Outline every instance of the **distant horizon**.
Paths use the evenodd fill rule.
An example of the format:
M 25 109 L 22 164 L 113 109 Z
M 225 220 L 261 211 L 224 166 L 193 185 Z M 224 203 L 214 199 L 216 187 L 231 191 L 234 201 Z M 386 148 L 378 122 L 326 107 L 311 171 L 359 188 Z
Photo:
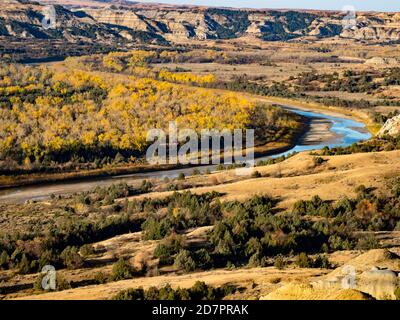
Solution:
M 400 1 L 397 3 L 393 3 L 393 0 L 382 0 L 378 2 L 375 0 L 328 0 L 323 2 L 314 0 L 305 0 L 301 1 L 291 0 L 246 0 L 239 0 L 235 1 L 231 0 L 145 0 L 147 1 L 127 0 L 132 2 L 147 3 L 156 3 L 174 5 L 187 5 L 213 7 L 221 7 L 247 9 L 290 9 L 294 10 L 298 9 L 303 10 L 322 10 L 341 11 L 344 6 L 353 6 L 358 11 L 396 12 L 400 12 Z

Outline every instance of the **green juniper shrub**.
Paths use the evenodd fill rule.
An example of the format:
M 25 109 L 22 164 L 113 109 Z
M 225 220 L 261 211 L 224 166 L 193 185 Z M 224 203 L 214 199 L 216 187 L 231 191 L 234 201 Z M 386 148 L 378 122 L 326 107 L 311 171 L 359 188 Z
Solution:
M 189 192 L 176 193 L 164 200 L 163 207 L 167 206 L 168 210 L 167 216 L 158 216 L 160 215 L 150 214 L 146 221 L 142 225 L 145 240 L 159 240 L 172 233 L 177 231 L 184 230 L 189 228 L 213 225 L 221 216 L 221 210 L 219 203 L 212 203 L 213 200 L 220 196 L 217 192 L 212 192 L 201 195 L 194 195 Z M 156 211 L 158 208 L 153 207 L 150 211 Z
M 284 258 L 285 257 L 281 255 L 277 255 L 274 259 L 274 265 L 278 270 L 282 270 L 286 268 L 286 262 Z
M 225 296 L 233 294 L 236 290 L 236 287 L 230 284 L 225 284 L 219 288 L 215 288 L 207 285 L 203 282 L 198 281 L 190 288 L 186 289 L 180 288 L 174 289 L 168 284 L 162 288 L 152 287 L 144 291 L 143 288 L 131 289 L 121 291 L 114 296 L 112 300 L 173 300 L 177 301 L 184 300 L 222 300 Z
M 147 193 L 151 191 L 153 187 L 153 184 L 149 181 L 147 180 L 143 180 L 140 188 L 140 193 Z
M 303 268 L 311 268 L 313 265 L 313 261 L 306 253 L 302 252 L 297 257 L 295 262 L 298 267 Z
M 192 255 L 196 265 L 196 269 L 200 269 L 205 270 L 210 268 L 213 266 L 213 262 L 212 258 L 209 253 L 206 249 L 202 248 L 194 252 Z
M 295 262 L 298 267 L 303 268 L 318 268 L 329 269 L 331 268 L 331 264 L 328 259 L 326 255 L 319 255 L 314 259 L 307 255 L 306 253 L 302 252 L 296 257 L 296 261 Z
M 159 264 L 162 265 L 169 265 L 173 263 L 174 261 L 174 256 L 180 252 L 180 251 L 183 247 L 183 241 L 182 237 L 177 235 L 173 233 L 158 244 L 154 251 L 154 256 L 159 259 Z
M 262 177 L 261 173 L 258 171 L 256 170 L 252 172 L 251 177 L 254 178 L 258 178 Z
M 145 293 L 142 287 L 141 287 L 137 289 L 130 289 L 121 291 L 116 295 L 113 298 L 113 300 L 145 300 Z
M 90 244 L 86 244 L 82 246 L 81 246 L 79 251 L 82 255 L 83 257 L 87 257 L 94 254 L 95 252 L 94 247 Z
M 400 286 L 396 286 L 398 287 L 396 288 L 394 294 L 396 298 L 396 300 L 400 300 Z
M 324 163 L 326 161 L 321 157 L 317 157 L 319 156 L 315 157 L 314 156 L 313 161 L 315 166 L 318 166 Z
M 128 261 L 122 258 L 121 258 L 112 266 L 111 280 L 116 281 L 132 278 L 133 274 L 133 271 L 131 266 Z
M 107 278 L 106 274 L 100 271 L 95 274 L 94 279 L 97 284 L 102 284 L 106 283 L 108 279 Z
M 185 175 L 182 171 L 180 174 L 179 172 L 178 179 L 179 180 L 185 180 Z
M 313 262 L 313 266 L 314 268 L 331 269 L 332 266 L 327 256 L 325 255 L 318 255 L 314 261 Z
M 177 255 L 174 260 L 174 266 L 179 269 L 184 270 L 182 271 L 189 272 L 195 270 L 196 266 L 196 264 L 191 255 L 189 251 L 181 249 Z
M 23 254 L 21 259 L 18 265 L 19 273 L 22 274 L 26 274 L 30 273 L 32 269 L 31 268 L 31 263 L 28 258 L 25 254 Z
M 84 262 L 76 247 L 66 247 L 62 252 L 60 256 L 62 260 L 64 265 L 69 269 L 77 269 L 82 267 Z
M 201 174 L 200 170 L 196 168 L 197 169 L 193 169 L 192 174 L 193 176 L 200 175 Z
M 65 278 L 59 274 L 57 274 L 56 281 L 56 289 L 57 291 L 61 291 L 71 289 L 72 286 L 71 285 L 70 281 L 69 281 Z
M 8 269 L 10 261 L 10 258 L 7 252 L 8 251 L 3 250 L 0 256 L 0 268 L 4 269 Z
M 142 224 L 142 229 L 144 233 L 144 239 L 147 240 L 159 240 L 164 238 L 169 232 L 171 228 L 169 221 L 165 220 L 160 220 L 162 221 L 157 220 L 156 218 L 150 217 Z
M 248 266 L 253 268 L 262 266 L 262 260 L 261 260 L 259 255 L 258 254 L 254 254 L 251 256 L 250 257 L 248 261 Z
M 173 183 L 167 185 L 167 191 L 177 191 L 179 190 L 179 186 L 176 184 L 171 184 Z
M 368 250 L 375 249 L 379 248 L 379 243 L 375 237 L 371 234 L 366 234 L 368 235 L 364 235 L 359 238 L 357 243 L 356 248 L 362 250 Z

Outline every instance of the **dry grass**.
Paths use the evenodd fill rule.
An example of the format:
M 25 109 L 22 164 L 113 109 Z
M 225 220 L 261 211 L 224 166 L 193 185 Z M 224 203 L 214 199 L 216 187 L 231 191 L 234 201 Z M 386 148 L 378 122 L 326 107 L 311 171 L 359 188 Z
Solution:
M 288 281 L 295 281 L 313 278 L 326 274 L 326 270 L 316 269 L 292 269 L 278 270 L 272 267 L 266 268 L 239 269 L 229 270 L 218 270 L 180 275 L 174 275 L 140 278 L 109 283 L 101 285 L 83 287 L 64 291 L 21 297 L 19 299 L 58 300 L 70 300 L 91 299 L 89 300 L 109 299 L 118 292 L 125 289 L 142 287 L 146 289 L 152 286 L 160 287 L 169 283 L 174 288 L 180 287 L 185 288 L 191 287 L 197 281 L 203 281 L 209 285 L 218 286 L 228 283 L 241 287 L 247 288 L 250 283 L 253 290 L 251 294 L 253 299 L 266 294 L 277 288 L 280 284 L 274 284 L 272 280 L 278 277 L 286 279 Z M 235 298 L 245 298 L 239 295 Z
M 314 157 L 306 153 L 301 153 L 281 163 L 263 167 L 256 168 L 264 176 L 269 176 L 264 178 L 250 179 L 221 185 L 195 188 L 189 190 L 194 193 L 199 194 L 212 191 L 220 192 L 225 194 L 222 199 L 227 200 L 245 200 L 256 194 L 267 194 L 281 200 L 279 205 L 284 208 L 288 208 L 296 201 L 302 199 L 309 199 L 316 194 L 327 200 L 336 200 L 344 196 L 354 196 L 356 187 L 362 184 L 380 189 L 384 188 L 388 178 L 392 177 L 400 172 L 400 165 L 398 161 L 400 151 L 390 151 L 392 152 L 369 153 L 324 157 L 327 161 L 322 166 L 316 166 L 313 161 Z M 146 197 L 164 198 L 173 192 L 156 192 L 135 197 L 132 199 L 142 199 Z M 227 171 L 206 176 L 202 179 L 219 179 L 226 175 L 234 175 L 235 171 Z M 278 171 L 281 177 L 276 177 Z

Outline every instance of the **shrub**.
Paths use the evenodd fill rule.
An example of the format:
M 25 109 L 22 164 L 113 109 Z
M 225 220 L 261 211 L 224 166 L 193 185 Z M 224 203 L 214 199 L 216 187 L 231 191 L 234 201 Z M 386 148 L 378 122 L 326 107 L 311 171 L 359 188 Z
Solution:
M 359 238 L 357 243 L 356 248 L 360 250 L 369 250 L 379 248 L 379 244 L 376 238 L 371 234 L 372 235 L 365 235 Z
M 87 257 L 95 253 L 93 246 L 89 244 L 86 244 L 82 246 L 79 251 L 84 257 Z
M 141 288 L 124 290 L 120 292 L 111 299 L 116 300 L 173 300 L 177 301 L 182 300 L 220 300 L 226 296 L 232 294 L 236 291 L 236 287 L 230 284 L 225 284 L 219 288 L 216 288 L 209 286 L 203 282 L 197 281 L 191 288 L 185 289 L 178 288 L 174 290 L 169 284 L 161 288 L 151 287 L 145 291 Z
M 396 300 L 400 300 L 400 286 L 398 286 L 395 290 L 394 294 L 396 298 Z
M 208 300 L 215 298 L 212 294 L 212 290 L 208 290 L 210 289 L 206 284 L 206 283 L 200 281 L 196 281 L 196 282 L 190 290 L 190 295 L 192 300 L 202 300 L 206 298 L 208 298 Z M 212 295 L 212 297 L 209 296 Z
M 7 252 L 5 251 L 4 250 L 0 256 L 0 268 L 2 268 L 7 269 L 9 265 L 10 259 L 10 258 Z
M 261 173 L 258 171 L 253 171 L 251 175 L 252 178 L 258 178 L 262 177 Z
M 150 217 L 142 224 L 142 228 L 145 241 L 146 240 L 160 240 L 164 238 L 166 236 L 170 229 L 167 221 L 165 220 L 161 221 L 161 222 L 152 217 Z
M 98 284 L 103 284 L 107 282 L 107 278 L 106 274 L 100 271 L 95 274 L 94 279 Z
M 193 169 L 192 174 L 194 176 L 202 174 L 201 173 L 199 169 Z
M 185 175 L 182 171 L 180 174 L 179 172 L 178 179 L 179 180 L 185 180 Z
M 295 214 L 302 215 L 306 215 L 307 213 L 307 202 L 303 200 L 299 200 L 295 202 L 293 206 L 292 211 Z
M 174 260 L 173 257 L 176 254 L 182 249 L 182 238 L 174 234 L 173 234 L 167 238 L 162 242 L 158 244 L 154 251 L 154 256 L 159 259 L 159 264 L 164 265 L 172 264 Z
M 26 255 L 24 253 L 20 262 L 18 265 L 19 273 L 24 274 L 28 274 L 31 270 L 31 265 Z
M 314 157 L 313 160 L 315 166 L 318 166 L 324 163 L 325 160 L 323 158 L 316 156 L 318 157 Z
M 249 260 L 248 265 L 250 267 L 257 267 L 261 266 L 261 261 L 258 255 L 256 254 L 255 254 L 251 256 Z
M 142 193 L 146 193 L 150 192 L 153 187 L 153 185 L 150 181 L 144 180 L 143 180 L 140 188 L 140 192 Z
M 194 254 L 194 259 L 196 266 L 196 268 L 205 269 L 212 267 L 213 262 L 211 257 L 207 250 L 203 248 L 204 249 L 197 250 Z
M 250 238 L 246 245 L 246 254 L 249 256 L 255 255 L 259 255 L 262 251 L 262 245 L 258 238 L 252 237 L 254 238 Z
M 310 268 L 313 266 L 313 262 L 312 260 L 306 253 L 302 252 L 297 257 L 295 262 L 298 267 L 303 268 Z
M 315 259 L 313 263 L 313 267 L 318 268 L 326 269 L 330 269 L 331 268 L 331 264 L 327 256 L 325 255 L 318 255 L 316 259 Z
M 129 263 L 129 262 L 122 258 L 120 258 L 113 266 L 112 271 L 111 278 L 113 281 L 117 281 L 131 278 L 133 274 L 132 269 Z
M 42 283 L 43 278 L 45 275 L 46 274 L 40 273 L 36 279 L 33 285 L 33 289 L 37 291 L 41 291 L 43 290 Z
M 189 251 L 185 250 L 180 250 L 180 251 L 176 257 L 174 263 L 174 265 L 176 268 L 184 270 L 185 272 L 189 272 L 195 270 L 196 266 L 195 262 L 191 256 Z
M 278 270 L 282 270 L 286 267 L 286 263 L 284 257 L 282 255 L 278 255 L 275 259 L 274 261 L 274 265 Z
M 63 264 L 69 269 L 77 269 L 83 266 L 83 260 L 79 253 L 78 254 L 78 249 L 75 247 L 66 247 L 62 252 L 60 256 L 63 261 Z
M 56 289 L 57 291 L 61 291 L 71 289 L 71 283 L 66 279 L 62 276 L 58 274 L 57 273 L 56 284 Z
M 113 298 L 113 300 L 144 300 L 144 292 L 143 288 L 139 288 L 137 289 L 130 289 L 121 291 L 116 295 Z

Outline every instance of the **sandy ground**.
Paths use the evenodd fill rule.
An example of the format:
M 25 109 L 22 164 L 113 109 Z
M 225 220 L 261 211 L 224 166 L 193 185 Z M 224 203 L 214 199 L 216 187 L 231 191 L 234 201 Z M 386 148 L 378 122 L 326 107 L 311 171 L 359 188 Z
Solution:
M 223 270 L 215 270 L 184 275 L 173 275 L 131 279 L 94 286 L 90 286 L 57 292 L 22 297 L 17 299 L 40 300 L 100 300 L 109 299 L 121 290 L 142 287 L 145 289 L 151 286 L 161 287 L 169 284 L 173 287 L 178 287 L 185 288 L 190 287 L 197 281 L 203 281 L 209 285 L 218 286 L 227 283 L 231 283 L 241 287 L 249 288 L 258 287 L 259 294 L 267 294 L 279 286 L 274 282 L 278 282 L 283 278 L 287 281 L 299 281 L 307 279 L 316 279 L 320 276 L 326 274 L 328 270 L 316 269 L 291 269 L 279 270 L 273 267 L 262 268 Z
M 213 286 L 220 286 L 224 284 L 234 284 L 239 291 L 227 299 L 296 299 L 319 300 L 330 299 L 334 300 L 355 299 L 367 299 L 368 295 L 356 290 L 343 290 L 340 284 L 333 286 L 322 285 L 327 281 L 331 282 L 334 277 L 343 277 L 343 266 L 353 266 L 358 277 L 371 268 L 388 269 L 399 273 L 400 263 L 399 255 L 400 247 L 389 250 L 378 249 L 365 252 L 356 250 L 350 251 L 338 251 L 329 255 L 329 261 L 337 266 L 334 270 L 322 269 L 311 269 L 290 267 L 280 271 L 274 267 L 259 268 L 221 269 L 180 275 L 173 273 L 167 275 L 151 277 L 145 277 L 77 288 L 63 291 L 18 297 L 17 299 L 42 300 L 79 300 L 83 299 L 96 300 L 110 299 L 121 290 L 142 287 L 146 289 L 151 286 L 162 287 L 168 284 L 175 288 L 179 287 L 184 288 L 190 287 L 197 281 L 202 281 Z M 378 288 L 386 289 L 382 284 L 378 284 Z

